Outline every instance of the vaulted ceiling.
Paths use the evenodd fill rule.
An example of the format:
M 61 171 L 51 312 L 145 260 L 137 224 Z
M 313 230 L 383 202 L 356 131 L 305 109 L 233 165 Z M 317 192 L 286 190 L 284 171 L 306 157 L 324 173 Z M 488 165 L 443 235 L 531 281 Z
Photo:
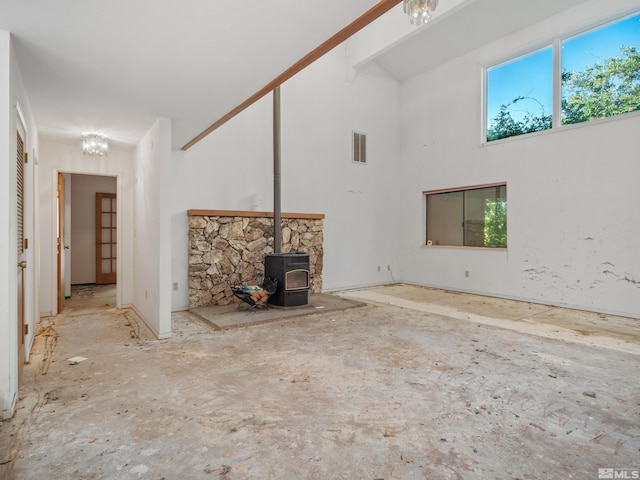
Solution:
M 374 6 L 377 0 L 325 0 L 321 3 L 296 0 L 264 0 L 252 2 L 197 0 L 111 0 L 105 3 L 94 0 L 0 0 L 0 29 L 11 32 L 21 71 L 41 138 L 77 142 L 83 132 L 100 132 L 125 148 L 135 145 L 158 117 L 172 118 L 173 146 L 178 148 L 260 89 L 312 50 Z M 443 61 L 585 0 L 456 0 L 458 7 L 378 57 L 376 61 L 398 79 L 403 80 Z M 432 46 L 425 55 L 424 45 Z M 448 0 L 440 0 L 440 9 Z

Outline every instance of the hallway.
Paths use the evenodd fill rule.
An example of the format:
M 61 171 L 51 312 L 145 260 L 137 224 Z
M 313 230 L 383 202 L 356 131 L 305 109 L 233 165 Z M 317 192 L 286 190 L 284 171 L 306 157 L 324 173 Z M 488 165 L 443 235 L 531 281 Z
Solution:
M 216 330 L 188 312 L 173 313 L 173 338 L 156 340 L 130 309 L 117 310 L 110 290 L 78 292 L 58 317 L 47 318 L 41 323 L 30 365 L 26 365 L 20 387 L 21 396 L 14 419 L 0 423 L 0 478 L 9 480 L 54 479 L 431 479 L 495 479 L 598 478 L 598 467 L 636 468 L 640 441 L 639 390 L 640 326 L 637 320 L 395 284 L 339 294 L 368 304 L 359 308 L 315 314 L 229 330 Z

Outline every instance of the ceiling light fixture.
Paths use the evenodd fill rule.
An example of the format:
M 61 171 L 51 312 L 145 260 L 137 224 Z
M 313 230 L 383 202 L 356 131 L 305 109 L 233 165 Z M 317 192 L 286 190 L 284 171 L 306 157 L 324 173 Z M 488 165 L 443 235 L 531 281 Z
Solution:
M 404 12 L 409 15 L 411 23 L 417 26 L 420 26 L 428 23 L 431 18 L 433 12 L 436 8 L 438 4 L 438 0 L 403 0 L 403 4 Z
M 107 138 L 96 134 L 86 135 L 82 143 L 82 148 L 83 154 L 88 155 L 98 155 L 102 156 L 107 155 L 109 146 Z

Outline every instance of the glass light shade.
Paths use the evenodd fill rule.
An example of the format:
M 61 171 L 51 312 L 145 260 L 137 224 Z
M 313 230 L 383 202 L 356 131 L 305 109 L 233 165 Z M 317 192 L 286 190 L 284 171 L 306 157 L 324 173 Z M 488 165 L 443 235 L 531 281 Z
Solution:
M 108 151 L 108 141 L 105 137 L 98 135 L 88 135 L 83 139 L 82 146 L 83 154 L 92 155 L 101 155 L 99 156 L 107 155 Z
M 404 12 L 408 14 L 410 18 L 410 22 L 415 25 L 418 26 L 425 24 L 430 20 L 433 12 L 436 8 L 438 4 L 438 0 L 403 0 L 403 6 Z

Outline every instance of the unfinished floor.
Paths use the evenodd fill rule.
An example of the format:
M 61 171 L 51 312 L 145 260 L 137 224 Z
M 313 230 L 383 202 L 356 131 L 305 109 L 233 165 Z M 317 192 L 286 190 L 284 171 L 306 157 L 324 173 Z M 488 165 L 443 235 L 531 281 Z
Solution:
M 0 478 L 7 479 L 414 479 L 598 479 L 598 468 L 638 469 L 640 446 L 640 321 L 636 320 L 397 284 L 340 294 L 363 307 L 331 310 L 222 331 L 187 311 L 173 314 L 173 338 L 156 341 L 131 310 L 116 310 L 108 294 L 87 290 L 76 295 L 61 315 L 42 322 L 30 364 L 26 366 L 20 384 L 20 398 L 14 418 L 0 424 Z M 77 363 L 67 360 L 74 357 L 87 358 Z

